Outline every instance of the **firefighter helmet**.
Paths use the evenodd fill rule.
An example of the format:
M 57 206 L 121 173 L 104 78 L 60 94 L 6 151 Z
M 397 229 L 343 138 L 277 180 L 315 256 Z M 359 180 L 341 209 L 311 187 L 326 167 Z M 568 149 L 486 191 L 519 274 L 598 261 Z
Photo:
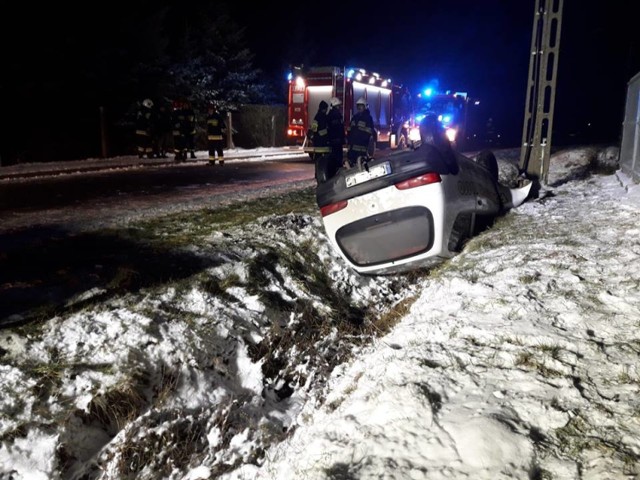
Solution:
M 360 97 L 356 102 L 356 106 L 362 105 L 362 106 L 366 107 L 367 103 L 365 98 L 364 97 Z
M 342 105 L 342 101 L 338 98 L 337 97 L 333 97 L 330 99 L 330 103 L 331 107 L 336 107 Z
M 148 98 L 144 100 L 143 101 L 142 103 L 144 107 L 148 108 L 152 108 L 153 106 L 153 101 L 150 99 Z

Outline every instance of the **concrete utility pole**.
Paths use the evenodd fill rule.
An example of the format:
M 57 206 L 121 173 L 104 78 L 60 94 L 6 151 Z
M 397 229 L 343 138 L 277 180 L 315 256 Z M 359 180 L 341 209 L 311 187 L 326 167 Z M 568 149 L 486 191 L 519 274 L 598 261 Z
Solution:
M 527 173 L 528 177 L 537 179 L 539 183 L 547 183 L 551 144 L 556 84 L 562 18 L 563 0 L 535 0 L 535 5 L 529 71 L 520 161 L 520 170 Z

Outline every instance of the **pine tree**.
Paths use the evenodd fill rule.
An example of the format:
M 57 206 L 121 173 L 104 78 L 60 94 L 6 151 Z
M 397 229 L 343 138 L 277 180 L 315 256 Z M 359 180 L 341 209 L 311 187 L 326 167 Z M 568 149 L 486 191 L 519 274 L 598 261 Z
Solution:
M 218 3 L 215 7 L 209 4 L 197 6 L 187 11 L 173 12 L 174 26 L 171 50 L 173 61 L 169 68 L 170 91 L 167 96 L 188 98 L 197 110 L 204 111 L 208 102 L 216 102 L 221 110 L 237 110 L 241 105 L 263 101 L 266 95 L 266 86 L 259 81 L 261 71 L 253 67 L 253 55 L 245 45 L 244 32 L 222 9 Z

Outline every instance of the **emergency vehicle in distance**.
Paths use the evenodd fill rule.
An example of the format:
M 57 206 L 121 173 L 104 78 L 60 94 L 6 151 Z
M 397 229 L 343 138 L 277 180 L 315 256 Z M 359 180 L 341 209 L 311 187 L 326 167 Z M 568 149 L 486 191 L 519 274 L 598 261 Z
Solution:
M 414 101 L 415 118 L 415 122 L 418 126 L 423 118 L 428 115 L 435 116 L 445 129 L 446 135 L 453 146 L 459 149 L 466 133 L 466 129 L 469 97 L 466 92 L 450 92 L 452 91 L 438 92 L 431 88 L 427 88 L 419 93 Z
M 360 68 L 348 68 L 332 66 L 323 67 L 296 67 L 289 73 L 287 142 L 291 145 L 305 145 L 307 132 L 322 100 L 328 102 L 331 97 L 338 97 L 342 102 L 342 111 L 345 127 L 349 125 L 352 115 L 356 111 L 355 102 L 361 97 L 366 97 L 378 136 L 378 145 L 394 148 L 407 146 L 410 141 L 405 123 L 411 116 L 410 97 L 406 88 L 392 83 L 391 79 Z

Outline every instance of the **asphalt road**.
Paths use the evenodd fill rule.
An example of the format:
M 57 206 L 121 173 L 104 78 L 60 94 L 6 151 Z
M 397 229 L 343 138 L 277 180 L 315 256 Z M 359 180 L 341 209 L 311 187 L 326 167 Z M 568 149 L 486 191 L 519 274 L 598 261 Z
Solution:
M 209 166 L 206 162 L 149 164 L 128 168 L 80 171 L 71 174 L 55 175 L 42 175 L 10 181 L 3 180 L 0 184 L 0 231 L 37 225 L 66 223 L 71 220 L 81 223 L 83 218 L 90 220 L 98 216 L 103 217 L 123 215 L 143 209 L 170 209 L 183 204 L 206 202 L 215 197 L 236 195 L 275 186 L 314 180 L 314 166 L 306 155 L 294 159 L 257 161 L 253 160 L 228 160 L 224 166 Z

